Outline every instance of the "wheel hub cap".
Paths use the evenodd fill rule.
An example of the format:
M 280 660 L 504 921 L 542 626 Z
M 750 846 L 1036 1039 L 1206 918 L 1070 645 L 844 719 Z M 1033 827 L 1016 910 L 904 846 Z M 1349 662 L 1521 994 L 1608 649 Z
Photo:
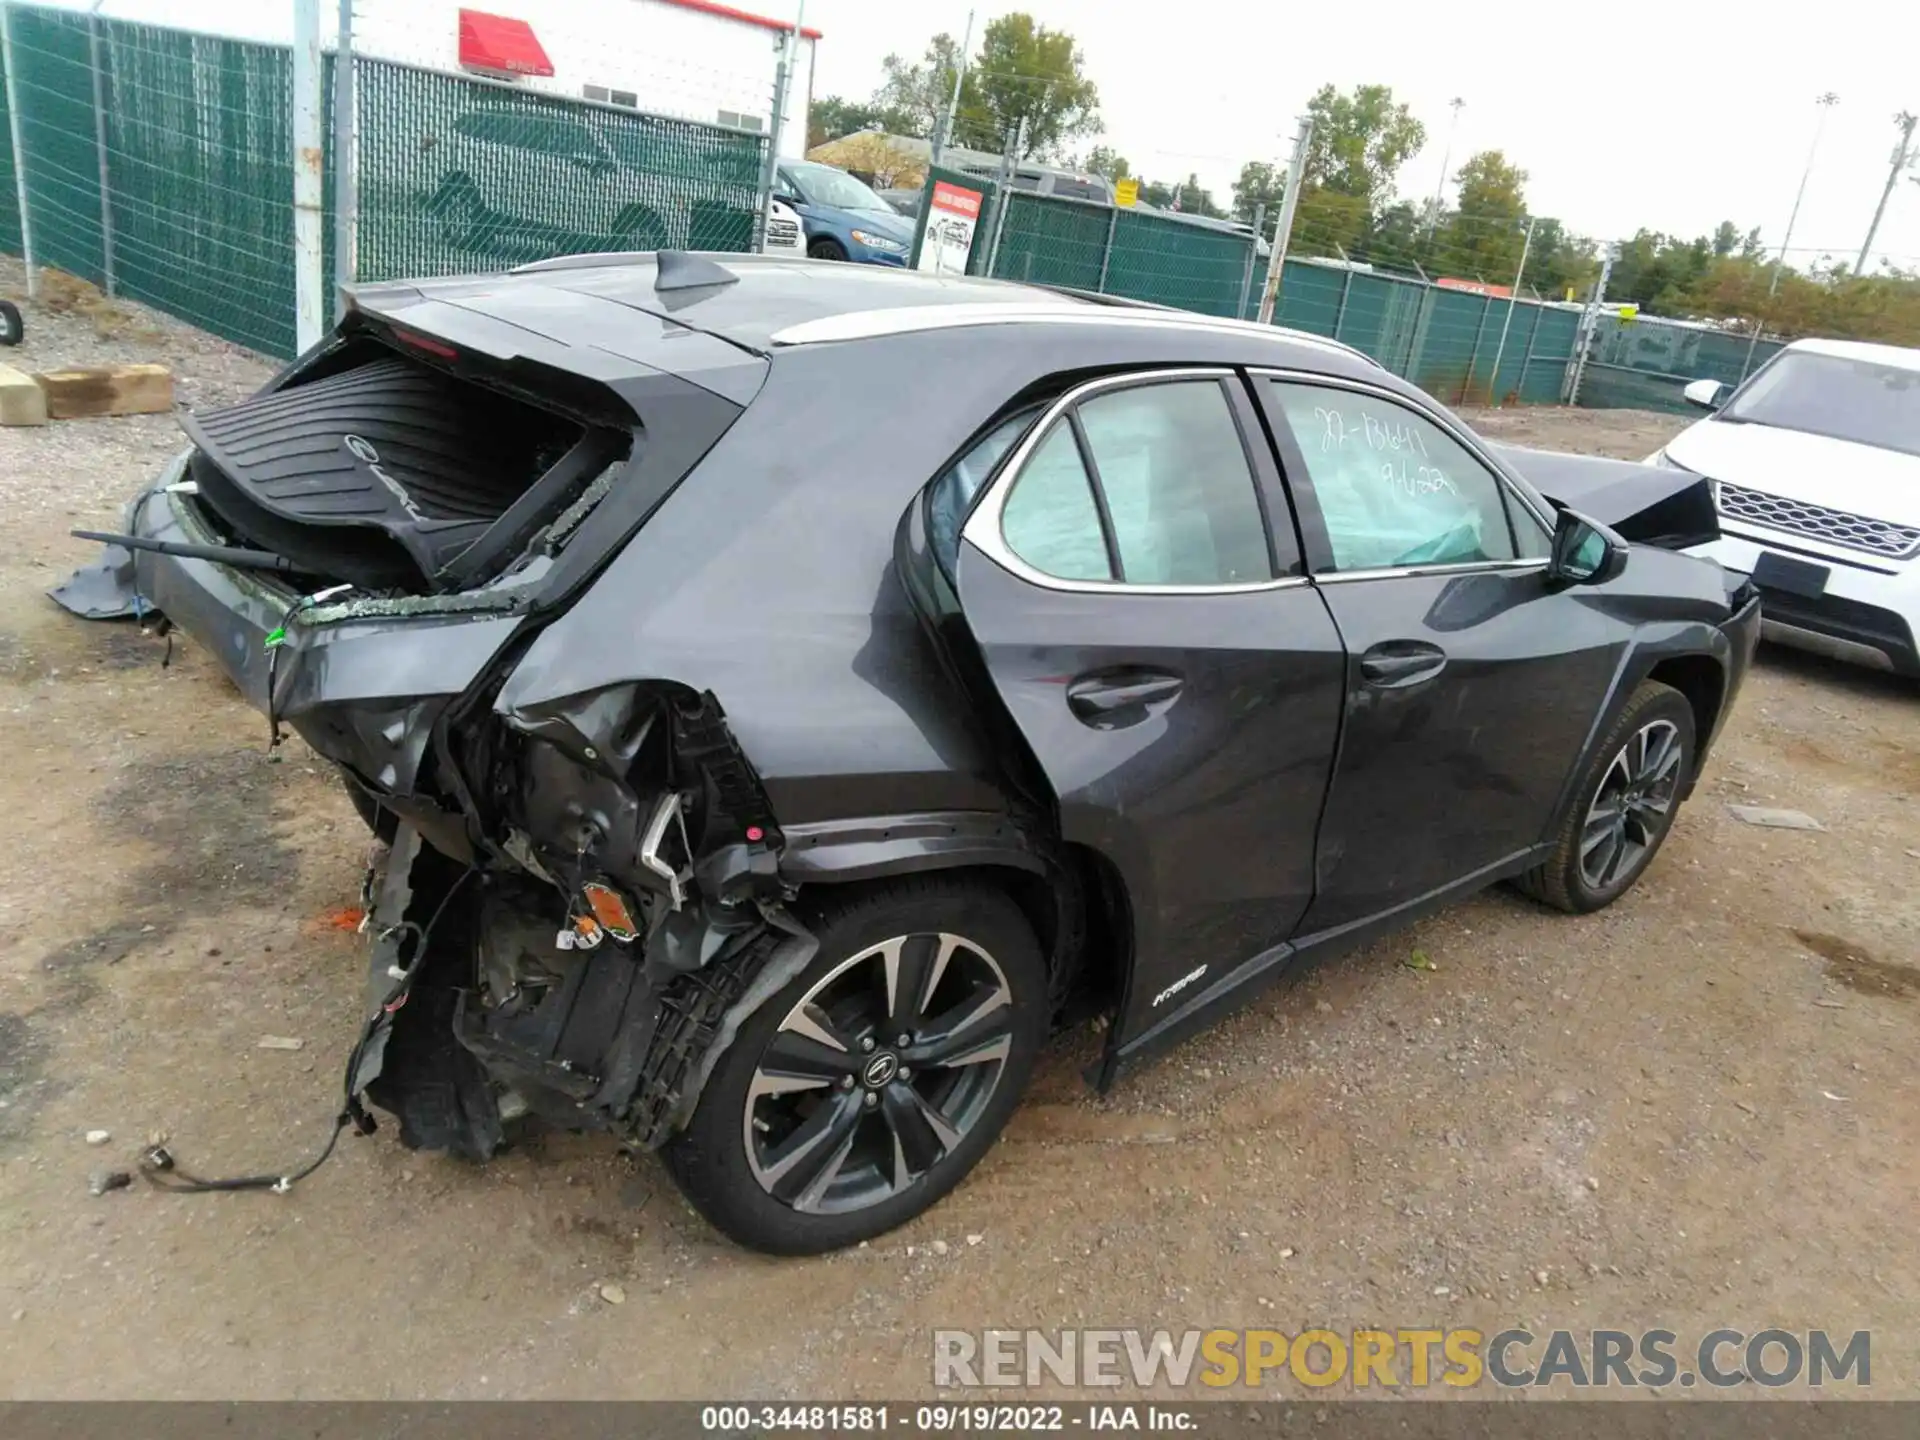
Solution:
M 1685 753 L 1677 729 L 1671 721 L 1657 720 L 1644 725 L 1629 738 L 1605 770 L 1581 830 L 1579 864 L 1583 881 L 1598 891 L 1616 885 L 1643 865 L 1669 820 L 1684 768 Z
M 742 1134 L 751 1173 L 772 1197 L 804 1213 L 843 1213 L 875 1205 L 911 1187 L 957 1147 L 979 1121 L 1001 1081 L 1013 1040 L 1013 993 L 997 961 L 980 946 L 960 936 L 939 932 L 899 936 L 862 951 L 831 969 L 790 1009 L 763 1052 L 748 1088 Z

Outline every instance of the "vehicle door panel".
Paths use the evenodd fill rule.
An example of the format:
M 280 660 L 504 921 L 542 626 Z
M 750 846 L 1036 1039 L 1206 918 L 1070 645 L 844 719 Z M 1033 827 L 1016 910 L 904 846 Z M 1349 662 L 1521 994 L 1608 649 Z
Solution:
M 1631 629 L 1608 616 L 1597 588 L 1558 588 L 1546 578 L 1547 524 L 1442 417 L 1365 387 L 1337 388 L 1308 376 L 1261 385 L 1316 576 L 1349 657 L 1341 751 L 1329 789 L 1316 856 L 1316 899 L 1300 927 L 1304 937 L 1366 919 L 1523 856 L 1546 837 L 1564 786 L 1614 680 Z
M 1315 833 L 1340 719 L 1345 656 L 1321 595 L 1297 575 L 1298 549 L 1274 459 L 1240 380 L 1209 372 L 1194 381 L 1224 387 L 1235 421 L 1224 444 L 1251 469 L 1260 509 L 1251 509 L 1251 527 L 1274 535 L 1258 576 L 1245 575 L 1244 535 L 1211 534 L 1157 488 L 1185 457 L 1199 470 L 1226 464 L 1220 453 L 1178 452 L 1130 475 L 1125 443 L 1096 423 L 1091 441 L 1067 406 L 1132 381 L 1100 381 L 1062 400 L 1028 432 L 959 534 L 951 570 L 965 627 L 998 699 L 1057 804 L 1061 835 L 1100 854 L 1117 870 L 1128 895 L 1135 964 L 1112 1041 L 1118 1047 L 1178 1010 L 1173 994 L 1198 992 L 1283 944 L 1312 900 Z M 1131 584 L 1088 579 L 1086 550 L 1060 558 L 1056 574 L 1041 574 L 1012 551 L 1003 524 L 1022 512 L 1017 487 L 1040 473 L 1052 436 L 1072 434 L 1053 448 L 1099 459 L 1100 512 L 1114 569 L 1159 577 Z M 1214 544 L 1231 583 L 1159 583 L 1201 574 L 1179 548 Z M 1158 530 L 1144 541 L 1130 531 L 1159 505 Z M 1106 565 L 1097 528 L 1090 546 L 1095 568 Z

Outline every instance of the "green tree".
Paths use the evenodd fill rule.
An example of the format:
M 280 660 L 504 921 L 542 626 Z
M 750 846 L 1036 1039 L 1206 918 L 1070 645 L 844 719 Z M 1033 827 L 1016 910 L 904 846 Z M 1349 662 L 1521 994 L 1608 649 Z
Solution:
M 1352 258 L 1365 261 L 1383 269 L 1405 272 L 1424 267 L 1431 259 L 1422 210 L 1411 202 L 1402 200 L 1387 206 L 1375 216 L 1359 250 Z
M 1044 157 L 1057 153 L 1062 141 L 1097 132 L 1100 125 L 1097 85 L 1084 74 L 1084 58 L 1071 34 L 1040 25 L 1028 14 L 1017 12 L 998 17 L 987 26 L 976 68 L 969 73 L 965 95 L 976 98 L 981 121 L 991 132 L 992 148 L 1000 148 L 1026 128 L 1019 158 Z
M 848 101 L 838 96 L 827 96 L 813 102 L 809 108 L 808 147 L 813 147 L 861 130 L 880 126 L 883 122 L 881 110 L 872 104 Z
M 1170 208 L 1174 197 L 1174 187 L 1164 182 L 1143 180 L 1138 198 L 1141 203 L 1161 209 Z
M 1232 214 L 1235 219 L 1251 224 L 1259 206 L 1264 204 L 1269 222 L 1276 217 L 1282 203 L 1286 181 L 1285 171 L 1267 162 L 1249 161 L 1243 164 L 1239 175 L 1232 185 Z
M 1099 174 L 1113 182 L 1130 175 L 1129 161 L 1110 147 L 1102 144 L 1093 147 L 1077 168 L 1093 174 Z
M 871 108 L 890 132 L 929 140 L 951 101 L 955 77 L 962 61 L 959 46 L 951 35 L 943 32 L 931 38 L 919 63 L 910 63 L 898 54 L 890 54 L 882 61 L 883 81 L 873 97 Z M 963 89 L 962 109 L 968 97 Z
M 1490 150 L 1473 155 L 1457 170 L 1458 204 L 1443 226 L 1436 249 L 1436 263 L 1448 274 L 1495 283 L 1508 283 L 1517 268 L 1523 246 L 1526 211 L 1524 193 L 1526 173 L 1509 163 L 1500 151 Z
M 1597 245 L 1592 240 L 1568 235 L 1560 221 L 1542 218 L 1537 224 L 1524 282 L 1526 286 L 1549 300 L 1563 300 L 1571 290 L 1576 298 L 1583 295 L 1597 277 L 1599 268 Z
M 1368 213 L 1390 197 L 1399 167 L 1425 143 L 1426 129 L 1406 104 L 1394 101 L 1390 86 L 1362 85 L 1345 95 L 1326 84 L 1310 99 L 1307 110 L 1314 124 L 1305 171 L 1305 184 L 1364 200 Z

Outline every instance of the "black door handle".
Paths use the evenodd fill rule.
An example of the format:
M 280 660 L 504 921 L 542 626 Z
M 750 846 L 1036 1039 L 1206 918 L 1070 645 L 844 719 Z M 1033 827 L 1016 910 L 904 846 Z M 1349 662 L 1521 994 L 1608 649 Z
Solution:
M 1079 677 L 1068 685 L 1066 695 L 1069 707 L 1077 717 L 1091 724 L 1122 724 L 1145 718 L 1150 707 L 1174 699 L 1185 683 L 1181 677 L 1163 672 L 1136 670 L 1126 670 Z
M 1367 651 L 1361 658 L 1360 667 L 1363 678 L 1376 685 L 1391 686 L 1408 684 L 1436 673 L 1446 664 L 1446 653 L 1437 647 L 1420 643 L 1390 642 Z

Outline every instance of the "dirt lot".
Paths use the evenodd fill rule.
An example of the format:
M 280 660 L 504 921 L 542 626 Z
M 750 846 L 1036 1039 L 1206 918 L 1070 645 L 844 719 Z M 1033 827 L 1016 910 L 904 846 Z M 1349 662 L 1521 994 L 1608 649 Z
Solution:
M 928 1390 L 934 1326 L 1474 1326 L 1485 1328 L 1872 1328 L 1874 1393 L 1920 1395 L 1920 1270 L 1911 1237 L 1920 1180 L 1920 1089 L 1913 1058 L 1920 1011 L 1920 692 L 1876 675 L 1767 649 L 1699 793 L 1645 883 L 1613 910 L 1574 921 L 1497 892 L 1282 988 L 1097 1101 L 1076 1078 L 1090 1039 L 1058 1045 L 1002 1143 L 954 1197 L 902 1233 L 826 1260 L 768 1262 L 722 1243 L 680 1203 L 659 1166 L 592 1139 L 557 1137 L 482 1170 L 402 1151 L 390 1132 L 355 1140 L 294 1194 L 178 1198 L 137 1187 L 92 1199 L 89 1173 L 130 1163 L 151 1132 L 166 1132 L 184 1162 L 226 1171 L 287 1168 L 324 1138 L 361 999 L 358 942 L 327 919 L 354 901 L 367 839 L 335 785 L 303 749 L 266 764 L 264 727 L 191 643 L 165 648 L 130 625 L 89 626 L 60 613 L 41 593 L 91 552 L 67 528 L 115 522 L 121 502 L 180 440 L 168 417 L 0 431 L 7 543 L 0 553 L 0 804 L 12 837 L 0 869 L 0 1392 L 10 1397 L 910 1396 Z M 114 356 L 169 361 L 192 405 L 237 395 L 267 373 L 256 358 L 178 330 L 100 340 L 91 317 L 30 315 L 25 367 Z M 1485 418 L 1487 431 L 1535 443 L 1639 457 L 1675 428 L 1658 415 L 1539 412 Z M 1750 828 L 1728 815 L 1728 801 L 1798 807 L 1825 823 L 1821 834 Z M 266 1035 L 301 1039 L 299 1051 L 258 1048 Z

